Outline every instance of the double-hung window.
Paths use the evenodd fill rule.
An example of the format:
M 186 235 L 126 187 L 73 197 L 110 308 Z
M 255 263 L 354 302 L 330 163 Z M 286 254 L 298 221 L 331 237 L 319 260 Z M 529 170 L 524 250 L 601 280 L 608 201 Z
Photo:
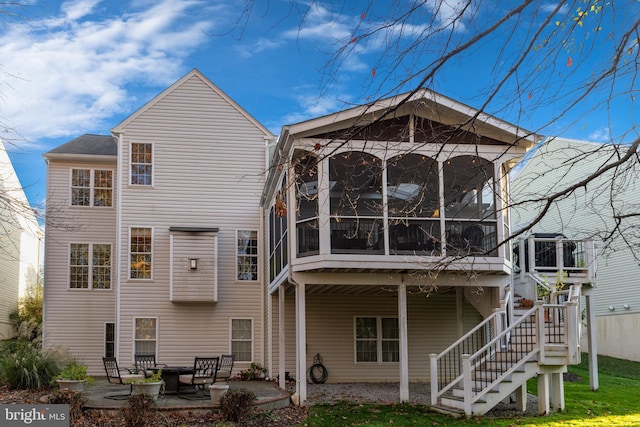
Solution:
M 111 289 L 111 244 L 79 243 L 71 243 L 69 257 L 69 287 L 73 289 Z
M 237 280 L 244 281 L 254 281 L 258 280 L 258 233 L 254 230 L 237 230 Z
M 152 265 L 152 228 L 144 228 L 134 227 L 130 229 L 130 273 L 129 277 L 132 279 L 151 279 Z
M 134 352 L 136 354 L 156 354 L 157 334 L 157 318 L 135 318 L 135 329 Z
M 113 204 L 113 172 L 110 170 L 86 169 L 71 169 L 71 206 L 78 206 L 111 207 Z
M 133 185 L 138 185 L 151 186 L 153 182 L 153 144 L 149 143 L 132 143 L 131 146 L 130 171 L 130 183 Z
M 231 319 L 231 351 L 234 356 L 234 360 L 243 362 L 252 360 L 252 319 Z
M 397 318 L 379 317 L 355 317 L 355 354 L 356 362 L 399 362 L 399 326 Z

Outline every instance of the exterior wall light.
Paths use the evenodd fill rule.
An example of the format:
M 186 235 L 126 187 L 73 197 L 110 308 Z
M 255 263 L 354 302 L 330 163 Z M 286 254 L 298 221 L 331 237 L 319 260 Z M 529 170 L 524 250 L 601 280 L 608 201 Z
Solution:
M 610 306 L 608 307 L 609 311 L 614 311 L 615 309 L 615 307 L 614 306 Z
M 629 310 L 630 309 L 630 305 L 628 304 L 624 304 L 623 307 L 625 310 Z
M 198 259 L 196 258 L 190 258 L 189 261 L 189 269 L 192 270 L 197 270 L 198 268 Z

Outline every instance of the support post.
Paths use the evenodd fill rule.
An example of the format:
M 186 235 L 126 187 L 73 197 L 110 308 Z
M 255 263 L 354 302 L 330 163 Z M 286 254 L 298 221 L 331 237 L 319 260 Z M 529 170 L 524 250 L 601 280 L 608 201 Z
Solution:
M 284 286 L 282 283 L 278 289 L 278 355 L 279 359 L 278 363 L 279 377 L 279 387 L 282 389 L 286 389 L 286 377 L 285 375 L 286 367 L 285 363 L 286 359 L 286 354 L 285 347 L 286 343 L 285 334 L 285 291 Z
M 564 382 L 563 373 L 555 372 L 551 374 L 551 397 L 550 408 L 555 411 L 563 410 L 565 408 L 564 389 Z
M 296 358 L 296 391 L 298 394 L 298 406 L 304 406 L 307 399 L 307 389 L 306 374 L 307 370 L 306 363 L 306 302 L 305 285 L 298 283 L 296 287 L 296 349 L 297 353 Z
M 408 357 L 408 344 L 407 321 L 407 306 L 406 285 L 403 283 L 398 286 L 398 309 L 399 327 L 400 379 L 400 402 L 405 402 L 409 400 Z
M 549 378 L 549 374 L 547 372 L 538 374 L 538 415 L 547 415 L 550 411 L 550 400 L 549 396 L 550 392 Z
M 594 289 L 583 287 L 583 293 L 585 296 L 587 320 L 588 346 L 589 367 L 590 389 L 595 392 L 599 387 L 597 351 L 596 328 L 596 323 L 593 290 Z
M 516 397 L 516 407 L 518 411 L 522 412 L 526 412 L 527 408 L 527 385 L 526 380 L 521 386 L 517 388 L 515 393 Z
M 437 354 L 433 353 L 429 354 L 430 360 L 430 381 L 431 381 L 430 385 L 431 395 L 430 397 L 431 401 L 431 405 L 436 405 L 438 401 L 437 396 L 439 389 L 438 385 L 438 381 Z

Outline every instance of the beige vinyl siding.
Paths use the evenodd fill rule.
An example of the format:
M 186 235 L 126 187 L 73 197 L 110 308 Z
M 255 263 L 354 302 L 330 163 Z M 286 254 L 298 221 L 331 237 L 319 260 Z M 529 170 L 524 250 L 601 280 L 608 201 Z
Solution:
M 3 208 L 0 211 L 0 216 L 2 223 L 2 239 L 0 239 L 0 294 L 3 298 L 0 298 L 0 340 L 10 338 L 15 335 L 15 329 L 9 318 L 10 313 L 18 308 L 19 290 L 20 256 L 20 238 L 21 230 L 17 227 L 16 220 L 11 212 Z
M 69 207 L 70 168 L 115 169 L 115 164 L 81 162 L 50 161 L 48 168 L 48 223 L 46 231 L 45 276 L 45 320 L 44 347 L 63 346 L 88 363 L 92 374 L 103 374 L 102 357 L 104 350 L 104 322 L 115 321 L 116 276 L 115 266 L 116 256 L 116 216 L 117 178 L 114 173 L 114 207 Z M 69 289 L 69 243 L 110 243 L 112 267 L 111 276 L 111 289 L 105 290 Z
M 121 141 L 122 161 L 119 171 L 123 182 L 120 238 L 123 246 L 119 259 L 123 267 L 121 273 L 119 358 L 126 362 L 132 360 L 133 317 L 158 317 L 158 360 L 164 363 L 191 364 L 195 355 L 215 355 L 230 352 L 230 318 L 253 318 L 254 359 L 263 362 L 262 273 L 259 282 L 236 282 L 236 229 L 258 230 L 261 237 L 259 196 L 262 189 L 265 149 L 265 134 L 198 77 L 193 75 L 125 124 Z M 170 227 L 218 227 L 217 280 L 217 302 L 175 303 L 170 301 Z M 129 227 L 153 227 L 153 281 L 128 280 Z M 153 186 L 129 186 L 129 151 L 131 142 L 153 143 Z M 259 272 L 263 272 L 261 252 Z M 236 366 L 238 370 L 246 367 L 247 363 Z
M 390 296 L 318 295 L 306 294 L 307 367 L 311 367 L 315 355 L 319 353 L 329 374 L 328 382 L 346 382 L 359 381 L 390 382 L 399 381 L 399 363 L 375 362 L 367 363 L 355 362 L 354 321 L 355 317 L 385 317 L 398 318 L 396 293 L 390 292 Z M 443 294 L 434 294 L 429 296 L 425 294 L 407 295 L 408 324 L 409 376 L 412 381 L 429 381 L 429 354 L 441 352 L 458 338 L 456 318 L 452 313 L 456 313 L 456 297 L 454 292 Z M 294 297 L 291 293 L 286 299 L 285 350 L 285 370 L 297 378 L 295 370 L 295 312 Z M 278 295 L 272 295 L 274 325 L 273 330 L 273 357 L 274 375 L 278 375 Z M 481 316 L 466 300 L 463 307 L 464 318 L 463 327 L 465 333 L 482 320 Z
M 188 232 L 179 232 L 170 236 L 171 245 L 173 249 L 171 256 L 172 275 L 171 280 L 171 300 L 175 302 L 216 302 L 217 298 L 217 237 L 215 233 L 205 233 L 201 235 Z M 197 268 L 192 270 L 189 265 L 190 259 L 197 259 Z

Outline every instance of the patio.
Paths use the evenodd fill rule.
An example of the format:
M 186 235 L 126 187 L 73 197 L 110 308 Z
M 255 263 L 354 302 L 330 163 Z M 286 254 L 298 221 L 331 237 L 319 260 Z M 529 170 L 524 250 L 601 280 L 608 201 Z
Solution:
M 94 385 L 85 385 L 83 393 L 88 400 L 85 409 L 102 411 L 111 415 L 124 407 L 128 403 L 126 398 L 115 400 L 104 397 L 108 395 L 126 394 L 129 390 L 128 386 L 108 383 L 106 377 L 96 377 Z M 280 390 L 275 383 L 263 381 L 228 381 L 230 389 L 246 389 L 256 394 L 256 406 L 266 410 L 282 408 L 290 404 L 290 394 L 284 390 Z M 214 409 L 209 398 L 197 399 L 186 399 L 167 394 L 159 397 L 157 401 L 157 408 L 162 411 L 210 411 Z

